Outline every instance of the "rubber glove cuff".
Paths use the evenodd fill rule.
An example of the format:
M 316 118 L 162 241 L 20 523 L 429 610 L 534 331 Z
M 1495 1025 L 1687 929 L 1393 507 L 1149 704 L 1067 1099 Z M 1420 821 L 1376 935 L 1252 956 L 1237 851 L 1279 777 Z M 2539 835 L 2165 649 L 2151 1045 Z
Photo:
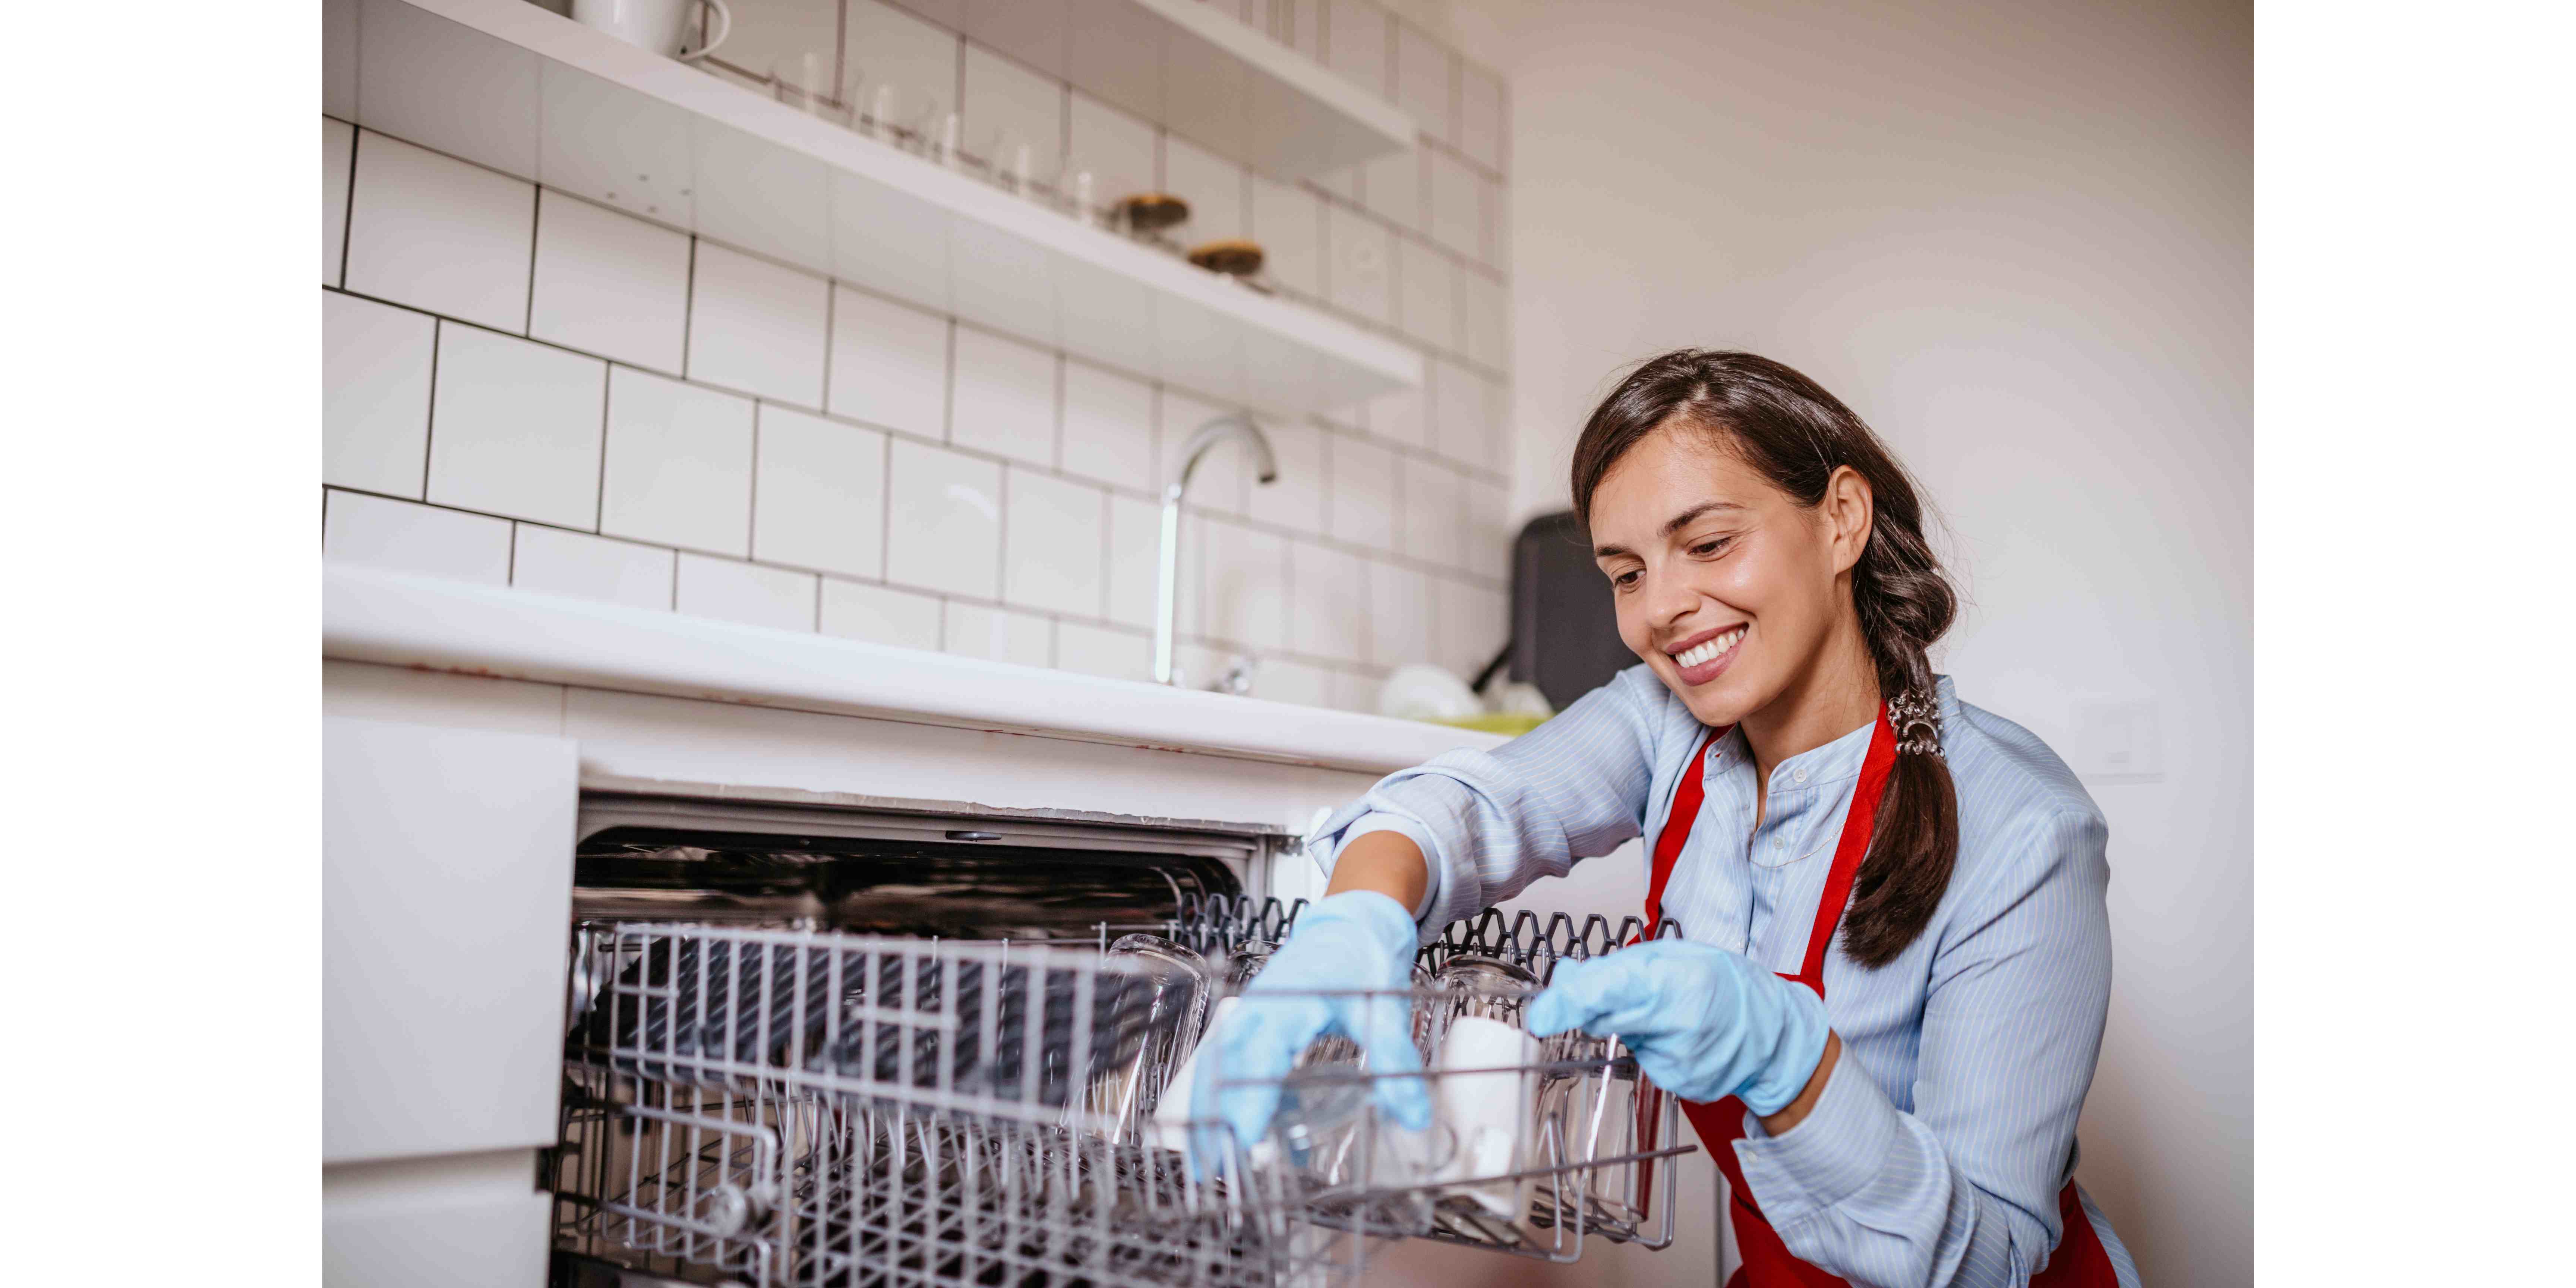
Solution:
M 1563 963 L 1556 969 L 1551 987 L 1530 1005 L 1529 1030 L 1540 1037 L 1578 1028 L 1596 1037 L 1619 1036 L 1655 1084 L 1695 1102 L 1735 1096 L 1759 1116 L 1776 1113 L 1798 1096 L 1823 1056 L 1830 1026 L 1821 998 L 1805 986 L 1786 980 L 1737 953 L 1705 944 L 1665 939 L 1619 950 L 1600 958 Z

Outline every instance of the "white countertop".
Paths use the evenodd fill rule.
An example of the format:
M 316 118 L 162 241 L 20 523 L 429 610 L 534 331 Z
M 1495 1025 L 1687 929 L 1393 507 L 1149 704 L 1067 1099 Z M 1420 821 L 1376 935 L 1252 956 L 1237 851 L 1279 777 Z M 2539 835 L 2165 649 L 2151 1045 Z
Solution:
M 1414 765 L 1451 748 L 1499 746 L 1501 736 L 1376 716 L 979 660 L 341 564 L 326 564 L 323 579 L 323 649 L 325 657 L 495 677 L 1129 745 L 1377 773 Z

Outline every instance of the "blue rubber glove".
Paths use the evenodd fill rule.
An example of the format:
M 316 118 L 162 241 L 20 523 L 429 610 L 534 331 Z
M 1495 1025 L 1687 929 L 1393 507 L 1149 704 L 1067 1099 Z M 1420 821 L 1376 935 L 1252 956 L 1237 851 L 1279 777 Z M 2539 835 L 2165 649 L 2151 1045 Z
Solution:
M 1270 958 L 1223 1023 L 1204 1039 L 1192 1088 L 1191 1117 L 1197 1121 L 1222 1120 L 1245 1150 L 1265 1137 L 1280 1096 L 1280 1083 L 1309 1044 L 1327 1031 L 1349 1037 L 1364 1048 L 1370 1073 L 1418 1073 L 1422 1060 L 1412 1041 L 1411 970 L 1418 946 L 1417 928 L 1409 912 L 1393 899 L 1371 891 L 1349 891 L 1327 897 L 1301 912 L 1289 938 Z M 1374 1079 L 1371 1093 L 1382 1116 L 1407 1129 L 1426 1130 L 1432 1118 L 1428 1089 L 1418 1076 Z M 1200 1176 L 1220 1171 L 1221 1141 L 1192 1134 L 1191 1165 Z M 1325 991 L 1391 990 L 1395 996 L 1316 996 Z M 1259 1079 L 1255 1085 L 1218 1086 L 1239 1079 Z
M 1595 1037 L 1619 1036 L 1655 1084 L 1690 1101 L 1715 1101 L 1734 1094 L 1759 1117 L 1776 1113 L 1796 1098 L 1813 1074 L 1826 1049 L 1829 1026 L 1822 999 L 1810 988 L 1786 979 L 1732 951 L 1682 940 L 1658 940 L 1587 960 L 1560 962 L 1549 988 L 1532 1003 L 1527 1015 L 1529 1032 L 1544 1037 L 1579 1027 Z

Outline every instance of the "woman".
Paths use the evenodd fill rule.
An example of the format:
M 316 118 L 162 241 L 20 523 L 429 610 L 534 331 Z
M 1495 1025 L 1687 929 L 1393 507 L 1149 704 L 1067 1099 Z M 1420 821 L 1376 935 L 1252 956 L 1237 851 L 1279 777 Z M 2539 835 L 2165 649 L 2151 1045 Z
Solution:
M 1213 1039 L 1227 1079 L 1277 1078 L 1319 1031 L 1360 1040 L 1380 1073 L 1418 1069 L 1401 1010 L 1355 992 L 1405 988 L 1416 945 L 1444 927 L 1643 834 L 1650 859 L 1647 918 L 1677 920 L 1682 935 L 1561 967 L 1528 1012 L 1531 1031 L 1619 1034 L 1657 1085 L 1677 1093 L 1730 1183 L 1741 1285 L 2136 1285 L 2135 1269 L 2107 1223 L 2074 1186 L 2075 1128 L 2102 1036 L 2110 983 L 2105 820 L 2066 766 L 2028 731 L 1958 700 L 1925 654 L 1951 623 L 1955 598 L 1922 533 L 1922 507 L 1907 473 L 1851 410 L 1798 372 L 1751 354 L 1678 350 L 1640 366 L 1592 414 L 1573 453 L 1573 502 L 1611 584 L 1621 638 L 1642 660 L 1545 725 L 1490 752 L 1457 751 L 1386 778 L 1309 840 L 1331 881 Z M 1193 1104 L 1248 1143 L 1266 1130 L 1277 1088 L 1201 1080 Z M 1419 1079 L 1380 1077 L 1373 1094 L 1396 1121 L 1427 1126 L 1429 1101 Z

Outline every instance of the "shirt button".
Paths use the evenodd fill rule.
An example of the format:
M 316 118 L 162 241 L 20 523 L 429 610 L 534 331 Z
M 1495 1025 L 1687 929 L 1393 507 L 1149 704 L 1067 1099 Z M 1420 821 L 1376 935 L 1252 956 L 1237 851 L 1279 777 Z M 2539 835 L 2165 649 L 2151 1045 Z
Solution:
M 1793 778 L 1795 782 L 1802 784 L 1808 780 L 1808 771 L 1802 767 L 1793 772 Z

